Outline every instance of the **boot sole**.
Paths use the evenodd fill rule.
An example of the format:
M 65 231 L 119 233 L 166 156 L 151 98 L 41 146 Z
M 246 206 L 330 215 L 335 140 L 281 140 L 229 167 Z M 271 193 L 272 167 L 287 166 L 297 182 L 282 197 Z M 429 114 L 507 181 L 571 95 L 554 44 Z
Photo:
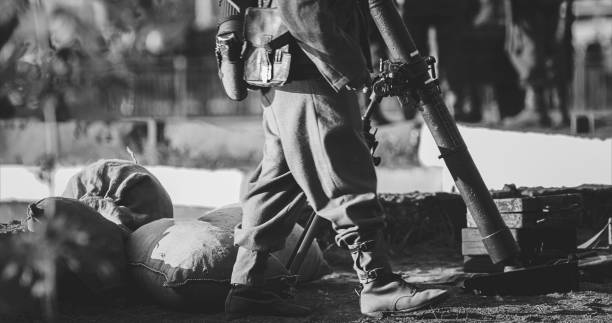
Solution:
M 364 315 L 375 318 L 380 319 L 390 316 L 395 316 L 405 314 L 423 309 L 429 306 L 436 305 L 446 300 L 451 296 L 447 293 L 446 293 L 434 298 L 427 302 L 413 308 L 396 311 L 385 311 L 375 312 L 363 313 Z

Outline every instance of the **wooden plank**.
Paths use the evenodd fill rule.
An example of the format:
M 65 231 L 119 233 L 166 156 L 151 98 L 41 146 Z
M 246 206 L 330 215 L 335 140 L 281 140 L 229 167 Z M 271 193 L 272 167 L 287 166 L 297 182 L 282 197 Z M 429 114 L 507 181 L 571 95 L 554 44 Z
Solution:
M 557 250 L 569 253 L 576 249 L 577 242 L 576 227 L 571 228 L 535 228 L 509 229 L 521 249 L 521 255 L 525 258 L 531 259 L 542 252 Z M 466 256 L 481 255 L 488 255 L 487 251 L 482 241 L 478 229 L 472 228 L 464 228 L 462 231 L 462 255 Z
M 500 213 L 502 219 L 509 228 L 513 229 L 529 227 L 535 227 L 538 219 L 541 215 L 536 213 Z M 467 218 L 467 228 L 477 228 L 476 222 L 468 211 Z
M 537 212 L 541 210 L 541 206 L 540 202 L 537 198 L 529 197 L 524 197 L 520 198 L 494 199 L 494 201 L 500 213 L 509 213 L 532 212 Z
M 581 208 L 583 204 L 583 200 L 581 194 L 560 194 L 556 195 L 551 195 L 545 196 L 512 198 L 494 199 L 494 202 L 501 213 L 520 213 L 541 212 L 544 210 L 554 211 L 559 210 L 564 210 L 574 208 Z
M 502 219 L 509 228 L 513 229 L 543 227 L 575 227 L 580 223 L 582 216 L 583 210 L 582 208 L 574 207 L 574 208 L 562 210 L 541 212 L 519 213 L 500 213 Z M 477 228 L 477 225 L 471 214 L 468 212 L 466 216 L 467 228 Z
M 462 255 L 489 255 L 485 247 L 479 232 L 478 229 L 472 228 L 463 228 L 462 231 Z M 525 229 L 510 229 L 513 236 L 520 246 L 521 242 L 525 243 L 529 234 L 531 230 Z M 518 236 L 520 232 L 521 237 Z
M 483 243 L 481 242 L 464 242 L 466 241 L 462 242 L 462 255 L 467 256 L 484 255 L 488 255 L 488 253 Z

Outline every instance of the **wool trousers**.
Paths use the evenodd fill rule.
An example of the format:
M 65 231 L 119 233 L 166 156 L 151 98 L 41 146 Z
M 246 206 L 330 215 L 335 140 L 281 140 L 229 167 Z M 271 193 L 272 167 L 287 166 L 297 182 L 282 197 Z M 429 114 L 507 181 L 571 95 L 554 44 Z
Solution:
M 377 180 L 371 156 L 362 132 L 362 123 L 357 94 L 349 91 L 336 92 L 322 78 L 290 82 L 282 87 L 262 92 L 264 141 L 263 158 L 250 180 L 243 198 L 243 217 L 235 232 L 235 243 L 240 247 L 232 276 L 232 284 L 259 285 L 263 284 L 264 259 L 268 253 L 282 248 L 306 202 L 322 217 L 330 221 L 337 234 L 336 241 L 342 245 L 354 244 L 364 232 L 378 231 L 384 225 L 381 206 L 377 198 L 376 188 Z

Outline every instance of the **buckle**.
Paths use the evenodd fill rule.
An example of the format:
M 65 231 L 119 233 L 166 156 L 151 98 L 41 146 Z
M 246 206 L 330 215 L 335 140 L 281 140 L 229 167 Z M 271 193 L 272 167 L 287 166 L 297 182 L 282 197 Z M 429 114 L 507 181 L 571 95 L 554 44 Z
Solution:
M 360 281 L 363 281 L 363 283 L 369 283 L 379 279 L 385 277 L 386 273 L 386 272 L 385 268 L 380 267 L 382 268 L 376 268 L 369 271 L 366 271 L 364 275 L 359 275 L 360 277 L 359 276 Z
M 384 272 L 384 268 L 380 267 L 382 268 L 376 268 L 367 272 L 367 278 L 370 279 L 374 280 L 378 278 L 384 276 L 382 275 Z
M 366 252 L 372 250 L 376 245 L 376 241 L 374 240 L 369 240 L 353 246 L 349 246 L 348 250 L 352 253 L 362 252 Z

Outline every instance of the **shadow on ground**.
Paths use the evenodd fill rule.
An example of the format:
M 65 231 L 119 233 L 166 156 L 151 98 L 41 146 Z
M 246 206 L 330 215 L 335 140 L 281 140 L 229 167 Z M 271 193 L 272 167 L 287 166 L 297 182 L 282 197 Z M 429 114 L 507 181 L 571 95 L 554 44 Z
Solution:
M 363 316 L 359 313 L 358 298 L 354 290 L 358 284 L 355 274 L 344 266 L 340 266 L 330 275 L 319 281 L 302 286 L 297 291 L 295 301 L 312 307 L 313 315 L 303 318 L 250 317 L 236 320 L 232 322 L 413 322 L 421 321 L 442 322 L 492 321 L 517 322 L 612 322 L 612 281 L 597 283 L 582 283 L 580 291 L 525 297 L 479 296 L 467 293 L 453 282 L 448 282 L 444 285 L 436 285 L 449 289 L 452 295 L 449 300 L 435 308 L 430 308 L 403 315 L 388 317 L 381 320 L 373 319 Z M 224 313 L 208 314 L 174 312 L 127 296 L 125 300 L 119 301 L 113 307 L 87 307 L 79 306 L 65 307 L 58 322 L 98 322 L 102 323 L 141 322 L 227 322 Z M 410 256 L 395 254 L 393 263 L 396 270 L 401 272 L 405 278 L 422 285 L 440 283 L 439 278 L 460 272 L 461 261 L 456 251 L 450 250 L 445 251 L 420 249 L 409 251 Z M 30 322 L 26 318 L 21 322 Z

